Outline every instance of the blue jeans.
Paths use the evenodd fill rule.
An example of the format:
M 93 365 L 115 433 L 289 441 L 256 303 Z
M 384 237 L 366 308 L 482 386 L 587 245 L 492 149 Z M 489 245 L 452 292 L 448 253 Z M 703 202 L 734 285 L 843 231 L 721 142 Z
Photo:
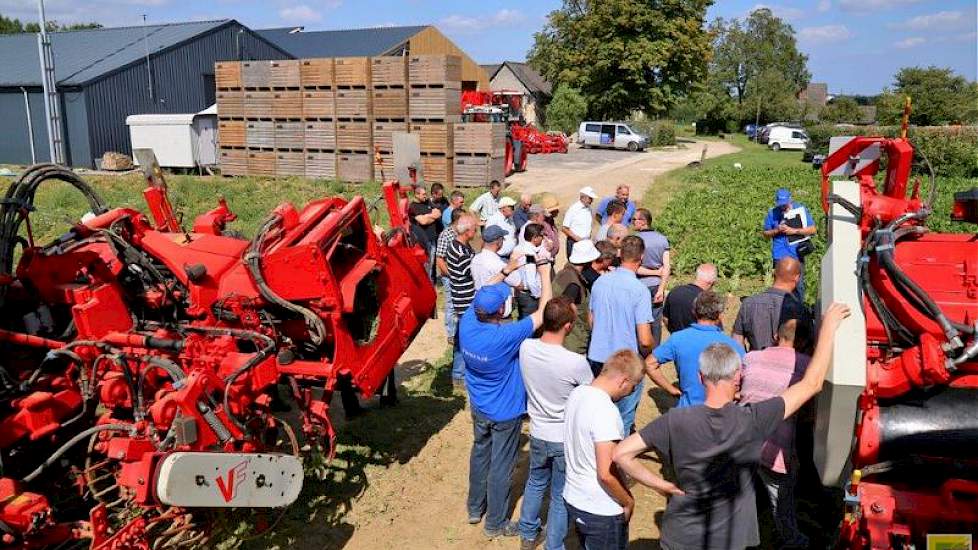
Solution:
M 479 517 L 485 512 L 484 528 L 489 531 L 498 530 L 504 527 L 509 519 L 509 507 L 511 499 L 511 483 L 517 457 L 518 444 L 522 421 L 522 417 L 500 422 L 493 421 L 472 408 L 473 431 L 474 439 L 470 457 L 469 488 L 467 503 L 469 517 Z
M 636 411 L 641 399 L 644 388 L 644 378 L 635 387 L 632 393 L 619 400 L 616 404 L 620 412 L 623 424 L 624 435 L 627 437 L 630 434 L 635 421 Z
M 565 480 L 565 466 L 564 447 L 562 443 L 549 442 L 530 436 L 530 450 L 528 479 L 525 486 L 520 514 L 519 526 L 520 536 L 525 540 L 535 540 L 541 528 L 540 513 L 544 496 L 549 486 L 550 493 L 545 550 L 563 550 L 567 527 L 567 513 L 562 496 Z
M 464 357 L 462 353 L 460 345 L 459 326 L 457 314 L 453 312 L 451 314 L 455 322 L 454 336 L 452 372 L 451 374 L 453 381 L 464 381 L 465 373 L 465 366 Z
M 457 322 L 454 310 L 451 292 L 450 282 L 448 276 L 441 276 L 440 278 L 442 284 L 445 304 L 444 315 L 444 321 L 446 334 L 451 335 L 454 339 L 455 331 L 455 327 Z
M 616 516 L 602 516 L 589 513 L 578 509 L 566 503 L 570 521 L 575 527 L 580 545 L 583 550 L 625 550 L 628 543 L 628 525 L 624 519 L 624 513 Z

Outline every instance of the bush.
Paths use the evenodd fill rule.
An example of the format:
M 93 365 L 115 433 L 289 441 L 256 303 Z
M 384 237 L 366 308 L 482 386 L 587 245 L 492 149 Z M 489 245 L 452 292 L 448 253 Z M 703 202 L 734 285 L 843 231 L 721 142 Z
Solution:
M 579 91 L 565 84 L 559 84 L 546 110 L 546 118 L 548 130 L 563 132 L 568 135 L 574 134 L 586 116 L 588 108 L 586 100 Z
M 677 131 L 674 121 L 666 119 L 657 120 L 639 119 L 632 118 L 628 122 L 629 126 L 633 129 L 649 137 L 649 145 L 653 147 L 675 145 Z

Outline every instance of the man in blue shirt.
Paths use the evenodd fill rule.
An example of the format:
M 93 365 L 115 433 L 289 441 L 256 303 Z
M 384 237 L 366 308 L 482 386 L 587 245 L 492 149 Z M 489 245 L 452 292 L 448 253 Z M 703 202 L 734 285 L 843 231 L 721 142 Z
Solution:
M 641 265 L 645 249 L 644 241 L 635 235 L 623 238 L 621 250 L 621 266 L 597 279 L 592 287 L 589 305 L 591 316 L 592 333 L 587 356 L 596 378 L 600 373 L 604 362 L 617 351 L 627 348 L 641 355 L 653 347 L 651 323 L 653 319 L 652 298 L 646 286 L 639 281 L 636 274 Z M 639 382 L 632 393 L 616 402 L 622 417 L 625 434 L 629 433 L 634 423 L 635 413 L 642 394 L 643 383 Z
M 519 535 L 517 524 L 509 520 L 512 478 L 517 456 L 522 419 L 526 412 L 526 392 L 519 364 L 520 345 L 542 326 L 544 307 L 520 321 L 511 322 L 512 298 L 511 288 L 504 282 L 482 287 L 476 294 L 472 304 L 459 321 L 459 340 L 465 363 L 465 379 L 473 421 L 474 439 L 470 457 L 469 488 L 467 503 L 469 524 L 477 524 L 485 513 L 484 533 L 490 538 Z M 551 298 L 550 261 L 543 261 L 537 266 L 542 283 L 541 304 L 545 304 Z
M 694 301 L 694 312 L 697 322 L 690 327 L 673 334 L 662 344 L 655 348 L 646 360 L 646 370 L 650 378 L 659 386 L 675 397 L 679 397 L 678 407 L 688 407 L 702 404 L 705 399 L 705 389 L 699 375 L 699 356 L 711 343 L 726 343 L 743 358 L 745 352 L 742 346 L 723 332 L 720 326 L 720 317 L 725 308 L 725 302 L 723 297 L 711 291 L 702 291 Z M 659 369 L 662 363 L 674 362 L 679 378 L 679 388 L 665 378 Z
M 595 215 L 599 224 L 604 225 L 607 221 L 607 208 L 611 202 L 617 200 L 626 206 L 626 210 L 625 215 L 621 223 L 627 227 L 631 224 L 632 219 L 636 209 L 635 201 L 629 200 L 630 192 L 630 186 L 623 184 L 616 187 L 616 195 L 603 198 L 595 211 Z
M 768 211 L 764 223 L 763 235 L 772 241 L 772 258 L 774 266 L 782 257 L 790 257 L 802 262 L 802 277 L 795 291 L 800 297 L 804 298 L 804 254 L 799 254 L 799 247 L 802 242 L 810 242 L 811 237 L 817 232 L 813 219 L 805 206 L 792 200 L 791 192 L 784 188 L 779 188 L 775 194 L 775 206 Z
M 452 211 L 463 208 L 464 200 L 464 194 L 461 192 L 456 190 L 451 193 L 449 201 L 449 206 L 443 211 L 442 218 L 443 227 L 448 228 L 451 224 Z

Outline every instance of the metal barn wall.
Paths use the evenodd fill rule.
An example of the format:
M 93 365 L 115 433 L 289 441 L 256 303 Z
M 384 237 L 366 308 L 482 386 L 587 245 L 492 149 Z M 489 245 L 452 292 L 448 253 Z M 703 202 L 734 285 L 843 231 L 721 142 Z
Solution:
M 107 150 L 131 154 L 128 128 L 125 123 L 126 117 L 133 114 L 158 113 L 190 113 L 199 111 L 209 106 L 208 99 L 213 97 L 213 74 L 215 61 L 239 59 L 285 59 L 290 57 L 246 30 L 239 33 L 241 25 L 227 25 L 173 49 L 150 57 L 154 95 L 150 98 L 146 61 L 138 63 L 86 85 L 89 134 L 91 138 L 90 158 L 84 161 L 80 158 L 73 158 L 75 166 L 89 166 Z
M 4 132 L 0 133 L 0 163 L 21 164 L 26 165 L 31 163 L 30 143 L 26 109 L 22 91 L 18 88 L 6 88 L 0 91 L 0 120 L 4 121 Z M 67 129 L 65 133 L 67 158 L 70 164 L 88 166 L 90 161 L 88 125 L 84 93 L 78 90 L 61 92 L 63 118 Z M 50 160 L 43 98 L 43 94 L 40 88 L 27 88 L 33 129 L 36 162 L 46 162 Z

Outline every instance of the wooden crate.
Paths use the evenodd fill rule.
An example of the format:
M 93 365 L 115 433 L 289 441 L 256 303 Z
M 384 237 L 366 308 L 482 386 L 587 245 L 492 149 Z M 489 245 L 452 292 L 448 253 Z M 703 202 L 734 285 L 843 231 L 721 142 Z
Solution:
M 373 155 L 369 153 L 340 153 L 336 155 L 336 175 L 338 180 L 349 182 L 362 183 L 373 179 Z
M 307 178 L 328 179 L 336 179 L 336 155 L 333 151 L 325 152 L 317 152 L 307 151 L 305 154 L 305 175 Z
M 218 124 L 219 131 L 218 140 L 221 146 L 230 147 L 246 147 L 246 123 L 242 120 L 220 120 Z
M 306 118 L 331 118 L 335 116 L 335 102 L 334 91 L 330 90 L 305 90 L 302 92 L 303 110 L 303 116 Z
M 239 176 L 248 174 L 248 163 L 247 150 L 243 149 L 232 149 L 222 148 L 219 152 L 219 164 L 222 175 L 231 176 Z
M 421 160 L 423 171 L 423 175 L 425 184 L 438 183 L 445 185 L 451 185 L 453 180 L 453 158 L 449 156 L 431 155 L 422 155 Z
M 335 109 L 337 118 L 369 118 L 371 113 L 370 104 L 370 92 L 366 89 L 339 89 L 335 91 Z
M 269 91 L 263 91 L 249 90 L 244 92 L 243 109 L 245 117 L 252 118 L 270 118 L 272 114 L 273 92 Z
M 303 92 L 296 90 L 278 90 L 272 92 L 271 115 L 276 118 L 294 118 L 298 119 L 303 117 Z
M 371 83 L 369 57 L 337 57 L 334 62 L 334 82 L 335 86 L 351 87 L 368 87 Z
M 336 149 L 341 150 L 370 151 L 372 147 L 371 130 L 372 130 L 370 121 L 346 121 L 340 120 L 336 122 Z
M 275 151 L 260 151 L 248 150 L 247 166 L 249 175 L 270 176 L 275 175 L 277 158 Z
M 409 82 L 413 85 L 431 85 L 436 84 L 451 87 L 460 88 L 460 82 L 462 78 L 462 63 L 460 55 L 437 54 L 433 55 L 411 55 L 408 62 L 409 70 Z
M 409 131 L 409 126 L 407 122 L 403 121 L 375 121 L 373 124 L 373 141 L 374 147 L 378 148 L 382 151 L 393 151 L 393 133 L 404 133 Z
M 372 109 L 373 117 L 377 118 L 394 119 L 406 119 L 408 114 L 407 90 L 403 88 L 390 88 L 388 89 L 376 89 L 372 90 Z
M 503 156 L 505 152 L 506 140 L 506 125 L 501 123 L 459 123 L 454 125 L 454 153 L 484 154 L 496 157 Z
M 275 122 L 274 138 L 275 140 L 275 147 L 279 149 L 304 149 L 305 123 L 296 121 L 294 122 Z
M 412 123 L 410 126 L 410 132 L 420 134 L 420 148 L 422 153 L 435 153 L 450 156 L 453 152 L 453 125 L 449 123 Z
M 286 87 L 288 88 L 299 87 L 301 83 L 300 78 L 300 66 L 298 60 L 276 60 L 270 62 L 269 78 L 270 86 L 275 87 Z
M 219 117 L 244 117 L 244 92 L 239 90 L 232 90 L 228 91 L 216 91 L 216 100 Z
M 402 56 L 384 56 L 371 58 L 371 79 L 373 87 L 403 87 L 407 85 L 408 79 L 406 58 Z
M 312 58 L 300 60 L 300 82 L 302 87 L 332 87 L 334 84 L 334 62 L 333 58 Z
M 305 148 L 309 149 L 332 150 L 336 150 L 336 130 L 334 121 L 307 121 L 304 123 L 304 134 Z
M 305 176 L 305 158 L 306 154 L 302 151 L 291 152 L 279 151 L 276 154 L 276 175 L 283 176 Z
M 273 121 L 246 121 L 246 146 L 256 148 L 275 148 L 275 130 Z
M 476 155 L 463 155 L 454 157 L 453 183 L 457 187 L 486 187 L 492 180 L 503 182 L 505 178 L 505 158 Z
M 242 80 L 241 63 L 236 61 L 215 62 L 215 84 L 218 89 L 227 88 L 238 88 L 242 87 Z
M 263 88 L 270 87 L 271 65 L 269 61 L 243 61 L 241 64 L 241 73 L 242 85 L 246 88 Z
M 409 111 L 411 119 L 436 119 L 447 120 L 451 118 L 457 118 L 461 113 L 460 103 L 461 99 L 461 93 L 460 89 L 438 88 L 412 88 L 409 92 Z

